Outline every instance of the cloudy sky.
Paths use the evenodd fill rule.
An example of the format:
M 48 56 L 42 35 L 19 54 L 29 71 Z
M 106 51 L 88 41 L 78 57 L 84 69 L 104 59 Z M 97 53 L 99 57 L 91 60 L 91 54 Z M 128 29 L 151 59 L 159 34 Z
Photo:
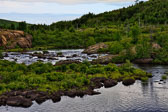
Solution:
M 86 14 L 89 12 L 95 13 L 96 14 L 101 13 L 106 11 L 110 11 L 116 9 L 124 7 L 126 7 L 135 3 L 134 0 L 0 0 L 0 17 L 1 19 L 5 19 L 19 21 L 26 21 L 30 23 L 41 23 L 50 24 L 53 22 L 63 20 L 69 20 L 74 19 L 81 16 L 81 15 Z M 144 0 L 142 1 L 147 1 L 145 0 Z

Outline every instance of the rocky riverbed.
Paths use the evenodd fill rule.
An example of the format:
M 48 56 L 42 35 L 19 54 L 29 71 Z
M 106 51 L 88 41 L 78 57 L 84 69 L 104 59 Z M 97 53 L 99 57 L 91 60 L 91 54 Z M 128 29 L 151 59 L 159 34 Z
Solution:
M 74 98 L 75 96 L 82 97 L 85 95 L 96 95 L 101 93 L 93 90 L 96 89 L 100 88 L 104 86 L 106 88 L 112 87 L 116 85 L 117 85 L 118 82 L 114 80 L 110 79 L 102 78 L 98 77 L 100 78 L 95 78 L 91 79 L 91 81 L 93 84 L 94 85 L 89 85 L 88 89 L 84 90 L 73 89 L 65 91 L 60 91 L 52 93 L 39 91 L 35 90 L 26 90 L 12 91 L 3 93 L 0 97 L 0 106 L 7 106 L 5 105 L 17 107 L 22 107 L 26 108 L 32 106 L 34 100 L 36 103 L 41 104 L 47 100 L 51 99 L 53 102 L 54 103 L 59 102 L 61 100 L 61 96 L 68 96 Z M 134 83 L 127 82 L 125 85 L 130 85 Z
M 25 63 L 27 65 L 32 64 L 32 63 L 40 61 L 45 63 L 49 62 L 53 64 L 55 64 L 57 62 L 62 61 L 63 64 L 63 61 L 71 60 L 72 63 L 72 61 L 75 62 L 81 62 L 85 60 L 91 61 L 98 58 L 102 56 L 106 56 L 108 54 L 88 54 L 82 53 L 83 51 L 83 49 L 78 49 L 76 50 L 54 50 L 40 51 L 36 51 L 20 52 L 5 52 L 3 53 L 4 57 L 4 60 L 13 61 L 17 62 L 18 63 Z M 65 63 L 66 65 L 66 62 Z

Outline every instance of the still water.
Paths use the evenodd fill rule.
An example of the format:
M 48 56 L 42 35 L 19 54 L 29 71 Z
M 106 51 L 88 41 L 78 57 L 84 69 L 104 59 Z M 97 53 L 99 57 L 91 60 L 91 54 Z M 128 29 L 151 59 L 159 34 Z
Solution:
M 40 105 L 34 102 L 34 105 L 29 108 L 18 108 L 6 106 L 1 106 L 0 108 L 0 112 L 168 112 L 168 81 L 165 82 L 167 83 L 157 82 L 163 74 L 168 71 L 168 66 L 154 65 L 133 65 L 135 66 L 152 73 L 154 77 L 150 79 L 149 79 L 148 83 L 143 83 L 140 81 L 135 81 L 137 82 L 133 85 L 127 87 L 123 85 L 120 83 L 114 87 L 106 89 L 107 88 L 102 88 L 95 91 L 100 91 L 101 93 L 100 95 L 92 96 L 85 96 L 82 98 L 77 97 L 73 98 L 66 97 L 62 97 L 61 101 L 57 103 L 53 103 L 51 100 L 47 101 Z

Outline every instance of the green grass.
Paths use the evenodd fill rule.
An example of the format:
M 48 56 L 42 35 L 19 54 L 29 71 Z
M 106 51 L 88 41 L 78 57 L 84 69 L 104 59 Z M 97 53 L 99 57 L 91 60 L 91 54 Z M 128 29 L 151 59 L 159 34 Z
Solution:
M 161 76 L 162 80 L 166 80 L 167 79 L 167 75 L 162 75 L 162 78 Z
M 125 79 L 131 78 L 136 79 L 136 77 L 142 77 L 146 78 L 148 74 L 144 75 L 145 72 L 139 69 L 138 68 L 138 74 L 136 74 L 132 71 L 136 71 L 137 69 L 130 67 L 130 63 L 126 63 L 126 64 L 120 67 L 117 66 L 113 64 L 109 64 L 105 66 L 101 65 L 92 65 L 88 62 L 84 62 L 80 64 L 74 64 L 66 65 L 54 66 L 50 63 L 46 63 L 46 64 L 39 62 L 37 62 L 28 66 L 24 64 L 18 64 L 14 62 L 4 61 L 6 60 L 0 60 L 0 93 L 2 93 L 6 91 L 15 90 L 36 89 L 42 91 L 55 92 L 59 90 L 69 90 L 74 88 L 79 89 L 85 89 L 90 85 L 92 84 L 90 80 L 93 78 L 98 77 L 103 77 L 112 79 L 117 80 L 120 78 Z

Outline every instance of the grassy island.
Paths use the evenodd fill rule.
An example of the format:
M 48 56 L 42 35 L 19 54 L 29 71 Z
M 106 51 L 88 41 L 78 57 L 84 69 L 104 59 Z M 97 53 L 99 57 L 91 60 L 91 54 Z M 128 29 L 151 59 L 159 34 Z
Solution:
M 125 85 L 130 85 L 134 83 L 136 79 L 140 79 L 144 80 L 144 78 L 152 77 L 151 76 L 151 74 L 147 73 L 144 71 L 140 69 L 134 68 L 130 62 L 128 60 L 125 64 L 118 66 L 114 65 L 116 64 L 100 65 L 92 65 L 88 62 L 86 61 L 82 63 L 78 64 L 72 63 L 74 64 L 64 65 L 54 66 L 50 63 L 46 63 L 46 64 L 38 62 L 27 66 L 24 64 L 18 64 L 14 62 L 5 61 L 1 60 L 0 63 L 0 94 L 1 92 L 0 100 L 0 104 L 2 103 L 4 96 L 12 97 L 11 94 L 14 90 L 15 92 L 19 91 L 22 93 L 26 91 L 32 90 L 34 91 L 43 92 L 49 95 L 53 94 L 51 95 L 57 94 L 58 96 L 58 92 L 62 91 L 64 94 L 59 94 L 60 96 L 62 95 L 75 96 L 78 94 L 74 93 L 65 93 L 67 92 L 78 91 L 82 92 L 82 97 L 84 94 L 88 94 L 92 95 L 97 93 L 90 93 L 85 91 L 92 90 L 95 88 L 99 88 L 103 86 L 102 84 L 103 82 L 105 87 L 111 87 L 116 85 L 118 81 L 123 81 L 124 86 Z M 19 106 L 21 105 L 10 104 L 9 102 L 9 105 L 15 106 Z M 30 99 L 33 100 L 37 100 L 38 103 L 38 99 Z M 30 98 L 25 96 L 23 96 L 28 99 Z M 15 96 L 16 98 L 17 94 L 17 92 Z M 51 98 L 46 97 L 49 99 Z M 44 94 L 43 97 L 45 96 Z

